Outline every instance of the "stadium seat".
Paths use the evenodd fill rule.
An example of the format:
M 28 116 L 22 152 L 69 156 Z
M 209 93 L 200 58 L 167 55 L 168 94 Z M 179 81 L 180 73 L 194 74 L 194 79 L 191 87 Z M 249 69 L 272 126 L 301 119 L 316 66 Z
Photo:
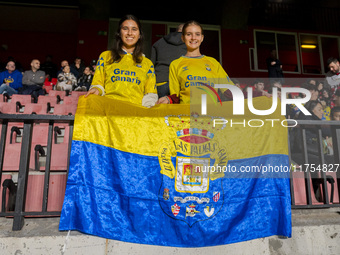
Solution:
M 43 89 L 45 90 L 47 94 L 49 94 L 51 90 L 52 91 L 53 90 L 53 86 L 51 85 L 45 85 L 47 84 L 43 85 Z
M 327 172 L 327 175 L 329 175 L 333 178 L 335 182 L 334 183 L 334 191 L 333 204 L 340 203 L 339 196 L 338 188 L 338 184 L 337 173 L 335 172 Z M 331 197 L 331 185 L 328 181 L 327 183 L 328 187 L 329 197 Z
M 44 115 L 49 114 L 49 113 L 48 109 L 47 104 L 41 103 L 29 103 L 31 104 L 26 104 L 24 110 L 23 114 L 40 114 Z
M 339 203 L 339 199 L 338 186 L 337 177 L 335 172 L 328 172 L 326 173 L 327 187 L 329 203 L 332 204 L 337 204 Z M 324 197 L 322 187 L 322 185 L 320 185 L 320 190 L 322 199 L 324 202 Z
M 56 115 L 75 115 L 77 107 L 77 105 L 75 104 L 66 105 L 64 104 L 59 104 L 55 105 L 53 114 Z
M 304 172 L 297 171 L 292 173 L 293 182 L 294 196 L 295 205 L 307 205 L 307 200 L 306 185 L 305 181 Z M 310 178 L 311 184 L 311 192 L 312 204 L 315 205 L 319 205 L 324 203 L 320 202 L 316 199 L 312 183 L 311 179 Z
M 47 123 L 34 123 L 32 135 L 31 151 L 29 168 L 32 169 L 39 171 L 37 170 L 45 169 L 45 168 L 46 156 L 45 158 L 46 153 L 48 134 L 48 130 L 49 124 Z M 42 149 L 44 150 L 43 154 L 41 150 Z
M 51 166 L 51 170 L 56 171 L 60 171 L 67 170 L 68 151 L 69 141 L 69 126 L 66 124 L 60 124 L 56 125 L 56 123 L 54 127 L 54 132 L 52 148 Z
M 74 104 L 77 105 L 78 103 L 78 97 L 72 96 L 68 97 L 64 97 L 63 102 L 64 105 L 70 105 Z
M 53 108 L 56 103 L 57 105 L 57 99 L 56 97 L 46 96 L 39 96 L 38 99 L 38 103 L 43 104 L 45 104 L 50 103 Z
M 55 105 L 59 102 L 57 102 L 57 97 L 43 96 L 39 96 L 38 98 L 38 102 L 36 103 L 41 104 L 46 104 L 49 111 L 47 112 L 52 113 L 53 113 Z
M 42 211 L 43 198 L 44 182 L 45 175 L 40 173 L 36 174 L 31 174 L 28 176 L 27 191 L 25 210 L 27 212 L 37 212 Z M 50 174 L 48 196 L 47 211 L 61 211 L 63 203 L 66 186 L 66 173 Z
M 65 91 L 61 91 L 51 90 L 48 95 L 48 96 L 52 97 L 56 97 L 57 99 L 57 103 L 59 104 L 60 102 L 61 104 L 64 98 L 65 97 L 67 96 Z
M 20 110 L 20 108 L 17 103 L 11 102 L 0 102 L 0 112 L 4 114 L 18 114 Z
M 4 156 L 3 167 L 3 171 L 18 171 L 19 169 L 19 165 L 21 150 L 21 144 L 22 146 L 21 140 L 23 133 L 23 123 L 17 123 L 10 122 L 8 125 L 6 137 L 5 151 Z
M 9 190 L 10 189 L 6 188 L 6 191 L 3 195 L 3 187 L 6 182 L 4 181 L 8 180 L 12 180 L 12 175 L 8 174 L 2 174 L 1 178 L 0 189 L 0 210 L 3 212 L 5 212 L 9 210 L 8 205 L 9 194 Z M 3 207 L 3 203 L 4 201 L 4 205 Z
M 19 102 L 23 105 L 29 104 L 32 103 L 32 99 L 31 95 L 27 95 L 13 94 L 11 97 L 11 102 Z
M 68 157 L 69 135 L 69 128 L 68 124 L 64 124 L 60 123 L 61 124 L 55 124 L 53 128 L 53 133 L 51 154 L 51 158 L 50 171 L 63 171 L 67 170 Z M 47 146 L 47 140 L 45 141 L 39 141 L 42 143 L 36 143 L 32 141 L 32 147 L 36 154 L 33 155 L 31 151 L 31 159 L 34 163 L 30 163 L 30 168 L 42 171 L 45 171 L 45 154 Z M 41 146 L 36 148 L 37 145 Z M 48 132 L 47 130 L 42 132 Z M 44 153 L 42 150 L 40 149 L 44 149 Z M 45 136 L 47 137 L 47 133 Z

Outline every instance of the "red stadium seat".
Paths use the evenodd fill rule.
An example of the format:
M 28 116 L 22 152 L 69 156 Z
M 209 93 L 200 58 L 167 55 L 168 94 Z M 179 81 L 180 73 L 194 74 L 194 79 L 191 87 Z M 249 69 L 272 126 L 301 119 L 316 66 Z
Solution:
M 5 148 L 3 166 L 3 171 L 18 171 L 19 169 L 19 165 L 21 150 L 21 144 L 22 146 L 21 140 L 23 133 L 23 123 L 12 123 L 12 122 L 8 124 L 8 125 L 6 137 L 6 141 Z
M 19 113 L 19 109 L 20 110 L 18 106 L 15 102 L 0 102 L 0 112 L 4 114 L 15 114 Z
M 38 99 L 38 103 L 41 104 L 45 104 L 50 103 L 53 108 L 56 103 L 57 105 L 57 99 L 56 97 L 46 96 L 39 96 Z
M 44 179 L 45 178 L 44 174 L 31 174 L 28 176 L 27 191 L 25 210 L 27 212 L 38 212 L 42 210 Z M 47 211 L 61 211 L 63 203 L 66 186 L 66 173 L 62 173 L 58 174 L 50 174 L 48 196 Z
M 63 104 L 66 105 L 70 105 L 74 104 L 77 105 L 78 103 L 78 97 L 72 96 L 70 97 L 64 97 Z
M 49 114 L 47 106 L 47 104 L 39 103 L 29 103 L 31 104 L 26 104 L 24 110 L 23 114 L 43 114 L 41 115 Z
M 29 104 L 32 103 L 32 99 L 31 95 L 27 95 L 13 94 L 11 97 L 11 102 L 19 102 L 23 105 Z
M 36 103 L 41 104 L 45 104 L 47 107 L 49 111 L 49 113 L 53 113 L 55 105 L 59 102 L 57 102 L 57 97 L 43 96 L 39 96 L 38 98 L 38 102 Z
M 337 204 L 339 203 L 339 199 L 338 186 L 337 177 L 335 172 L 327 172 L 326 175 L 327 183 L 327 187 L 329 203 L 332 204 Z M 324 197 L 321 183 L 320 185 L 320 189 L 321 195 L 322 200 L 324 201 Z M 332 187 L 333 185 L 333 189 Z M 333 197 L 332 196 L 333 194 Z M 332 200 L 333 199 L 333 202 Z
M 293 181 L 294 195 L 295 205 L 307 205 L 307 197 L 305 180 L 304 176 L 304 172 L 301 172 L 297 171 L 292 173 Z M 318 205 L 323 204 L 322 202 L 318 202 L 318 200 L 316 199 L 312 183 L 311 179 L 310 178 L 311 188 L 311 192 L 312 204 L 314 205 Z
M 51 170 L 58 171 L 68 170 L 67 169 L 68 152 L 69 140 L 69 128 L 68 124 L 55 124 L 54 128 L 54 132 L 52 148 L 51 166 Z M 58 131 L 60 131 L 60 134 L 58 134 Z
M 60 123 L 61 124 L 55 124 L 53 128 L 53 134 L 51 155 L 51 159 L 50 170 L 53 171 L 67 171 L 68 156 L 69 136 L 69 128 L 68 124 L 64 124 Z M 31 159 L 30 168 L 35 170 L 45 171 L 45 156 L 37 155 L 38 157 L 31 153 Z M 42 140 L 35 143 L 36 139 L 32 139 L 32 148 L 35 152 L 35 146 L 40 145 L 41 147 L 36 150 L 43 148 L 46 153 L 47 144 L 47 140 Z M 44 136 L 47 138 L 47 127 L 46 131 L 41 131 L 46 133 Z M 36 170 L 35 165 L 39 167 Z
M 34 123 L 32 135 L 31 151 L 29 168 L 32 169 L 38 170 L 42 169 L 46 169 L 45 168 L 46 157 L 39 154 L 38 153 L 40 152 L 40 148 L 44 149 L 44 155 L 46 155 L 47 142 L 48 136 L 48 130 L 49 124 L 47 123 Z M 41 147 L 36 147 L 39 146 Z
M 66 105 L 64 104 L 56 104 L 54 108 L 54 115 L 75 115 L 77 107 L 77 105 L 75 104 Z
M 3 188 L 3 184 L 6 179 L 12 180 L 12 175 L 8 174 L 2 174 L 1 178 L 0 189 L 0 211 L 2 207 Z M 5 201 L 5 212 L 8 211 L 7 204 L 9 196 L 9 190 L 6 191 L 5 199 L 6 203 Z

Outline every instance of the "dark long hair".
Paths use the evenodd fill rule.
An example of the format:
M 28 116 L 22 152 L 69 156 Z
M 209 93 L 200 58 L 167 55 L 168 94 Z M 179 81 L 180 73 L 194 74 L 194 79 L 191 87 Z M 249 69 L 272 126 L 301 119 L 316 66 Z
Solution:
M 135 48 L 133 54 L 133 58 L 136 63 L 141 63 L 143 58 L 143 49 L 144 35 L 141 28 L 141 24 L 137 17 L 133 15 L 129 14 L 130 15 L 126 15 L 119 21 L 119 25 L 115 35 L 115 40 L 111 49 L 112 57 L 113 62 L 119 62 L 121 59 L 124 52 L 122 49 L 123 43 L 120 33 L 121 27 L 123 22 L 127 20 L 132 20 L 136 22 L 139 29 L 140 35 L 140 37 L 135 46 Z

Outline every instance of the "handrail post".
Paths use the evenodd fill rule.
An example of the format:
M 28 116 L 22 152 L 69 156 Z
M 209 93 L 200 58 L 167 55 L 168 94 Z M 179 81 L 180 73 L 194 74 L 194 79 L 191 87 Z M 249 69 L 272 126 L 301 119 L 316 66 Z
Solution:
M 24 222 L 24 218 L 23 213 L 25 209 L 26 196 L 28 176 L 29 170 L 29 164 L 31 147 L 32 135 L 32 130 L 33 122 L 27 119 L 24 123 L 22 142 L 21 149 L 19 168 L 18 178 L 17 195 L 15 204 L 15 208 L 12 231 L 17 231 L 22 229 Z

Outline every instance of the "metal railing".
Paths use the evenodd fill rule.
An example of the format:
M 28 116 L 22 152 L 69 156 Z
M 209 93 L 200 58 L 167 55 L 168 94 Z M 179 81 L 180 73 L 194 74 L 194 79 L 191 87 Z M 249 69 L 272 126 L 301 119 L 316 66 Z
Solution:
M 298 126 L 289 129 L 289 154 L 291 163 L 299 165 L 294 171 L 291 171 L 291 188 L 292 208 L 313 208 L 338 207 L 340 206 L 339 201 L 334 201 L 334 197 L 340 198 L 340 172 L 340 121 L 297 120 Z M 305 202 L 301 204 L 297 204 L 296 194 L 297 190 L 294 189 L 294 182 L 297 179 L 302 177 L 293 176 L 300 172 L 304 180 L 304 189 L 298 189 L 298 191 L 305 191 Z M 333 145 L 331 155 L 325 153 L 324 146 L 324 140 L 326 133 L 331 136 Z M 315 196 L 316 191 L 313 187 L 320 187 L 319 194 L 321 194 L 317 200 Z M 301 148 L 293 148 L 293 143 L 295 142 L 300 143 Z M 308 132 L 313 132 L 314 136 L 313 143 L 311 146 L 311 138 Z M 300 155 L 300 162 L 293 161 L 296 155 Z M 312 149 L 311 147 L 317 148 L 313 155 L 308 151 Z M 292 137 L 294 131 L 296 137 Z M 299 185 L 303 185 L 302 181 Z M 328 186 L 332 186 L 329 190 Z
M 21 230 L 24 223 L 24 216 L 56 216 L 60 215 L 60 211 L 55 212 L 47 211 L 49 183 L 50 177 L 51 151 L 52 151 L 53 127 L 54 123 L 65 123 L 69 125 L 68 150 L 67 171 L 68 175 L 69 163 L 69 159 L 73 130 L 74 116 L 45 115 L 5 114 L 0 114 L 1 125 L 0 152 L 0 183 L 3 184 L 2 180 L 3 166 L 7 135 L 8 123 L 13 122 L 19 122 L 23 123 L 23 132 L 22 136 L 20 158 L 17 184 L 15 185 L 7 183 L 8 189 L 12 190 L 15 189 L 16 191 L 14 211 L 6 212 L 3 205 L 0 215 L 4 217 L 13 217 L 13 225 L 12 230 Z M 33 124 L 36 123 L 48 123 L 48 133 L 45 170 L 44 179 L 44 185 L 42 206 L 42 210 L 38 212 L 25 212 L 25 207 L 28 177 L 29 173 L 29 164 L 31 151 Z

